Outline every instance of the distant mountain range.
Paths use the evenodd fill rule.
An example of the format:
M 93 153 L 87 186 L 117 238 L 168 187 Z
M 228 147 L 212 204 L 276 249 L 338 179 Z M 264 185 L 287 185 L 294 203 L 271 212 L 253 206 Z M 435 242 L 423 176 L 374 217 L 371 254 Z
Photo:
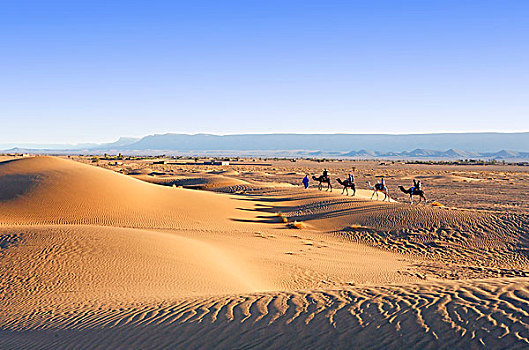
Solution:
M 416 149 L 412 151 L 394 152 L 377 152 L 364 150 L 348 152 L 343 156 L 357 158 L 389 158 L 436 159 L 440 158 L 453 159 L 529 159 L 529 152 L 523 152 L 502 150 L 497 152 L 471 152 L 454 149 L 450 149 L 445 151 L 440 151 L 424 149 Z
M 48 147 L 18 147 L 3 151 L 6 152 L 72 154 L 87 154 L 120 153 L 134 155 L 154 155 L 158 154 L 177 155 L 216 155 L 308 157 L 390 158 L 445 159 L 529 159 L 529 132 L 522 133 L 451 133 L 396 135 L 382 134 L 257 134 L 223 135 L 199 134 L 195 135 L 179 134 L 169 134 L 151 135 L 140 138 L 120 138 L 117 142 L 101 144 L 86 144 L 74 146 L 69 145 Z

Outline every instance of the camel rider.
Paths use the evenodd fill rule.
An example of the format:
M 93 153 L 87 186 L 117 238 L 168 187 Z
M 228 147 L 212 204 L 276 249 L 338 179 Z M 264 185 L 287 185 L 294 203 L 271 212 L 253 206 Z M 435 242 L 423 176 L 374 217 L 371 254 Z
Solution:
M 380 181 L 380 184 L 385 187 L 385 181 L 383 176 Z
M 411 192 L 417 191 L 421 190 L 421 184 L 420 180 L 417 180 L 413 179 L 413 183 L 414 183 L 413 187 L 411 188 Z
M 328 172 L 326 168 L 323 170 L 323 176 L 322 174 L 323 179 L 327 179 L 328 177 Z
M 355 180 L 354 177 L 355 176 L 351 173 L 349 173 L 348 176 L 348 180 L 350 184 L 353 184 Z

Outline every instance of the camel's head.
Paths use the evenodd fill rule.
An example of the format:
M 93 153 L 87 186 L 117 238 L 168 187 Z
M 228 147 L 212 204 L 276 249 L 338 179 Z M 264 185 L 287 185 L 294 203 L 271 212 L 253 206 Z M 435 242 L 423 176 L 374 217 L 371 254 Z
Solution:
M 398 187 L 401 191 L 405 193 L 409 193 L 404 187 L 399 185 Z

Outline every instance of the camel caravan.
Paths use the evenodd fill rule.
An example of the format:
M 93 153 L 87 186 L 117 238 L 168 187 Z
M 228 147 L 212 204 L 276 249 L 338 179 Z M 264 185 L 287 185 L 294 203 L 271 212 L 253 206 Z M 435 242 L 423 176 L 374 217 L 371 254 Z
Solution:
M 413 196 L 419 197 L 418 203 L 422 202 L 426 203 L 427 200 L 423 190 L 421 188 L 421 181 L 413 179 L 413 186 L 407 189 L 400 185 L 398 187 L 402 192 L 409 195 L 410 204 L 413 204 Z M 376 195 L 376 200 L 379 200 L 379 195 L 384 195 L 382 201 L 389 201 L 391 200 L 388 188 L 383 177 L 379 181 L 373 185 L 368 181 L 366 182 L 367 188 L 373 191 L 371 199 Z M 352 196 L 355 196 L 356 190 L 355 180 L 353 174 L 349 173 L 347 178 L 344 181 L 337 177 L 336 181 L 343 187 L 341 194 L 349 195 L 349 188 L 352 192 Z M 312 179 L 318 183 L 318 188 L 321 192 L 325 183 L 327 186 L 326 191 L 332 192 L 332 183 L 327 169 L 324 169 L 322 175 L 318 176 L 319 177 L 312 175 Z M 303 180 L 304 188 L 309 188 L 308 181 L 308 175 Z

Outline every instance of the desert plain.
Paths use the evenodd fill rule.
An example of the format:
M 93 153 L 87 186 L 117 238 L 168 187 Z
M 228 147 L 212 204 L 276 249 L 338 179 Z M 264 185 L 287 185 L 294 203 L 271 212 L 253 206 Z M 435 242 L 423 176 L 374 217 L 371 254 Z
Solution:
M 529 167 L 502 165 L 435 165 L 372 161 L 244 160 L 245 165 L 210 165 L 170 162 L 155 165 L 153 159 L 95 160 L 89 157 L 0 157 L 0 349 L 118 348 L 220 348 L 413 348 L 529 348 Z M 319 175 L 328 168 L 334 190 L 319 190 L 313 180 L 307 190 L 301 186 L 303 175 Z M 413 179 L 420 179 L 428 202 L 409 204 L 409 196 L 396 186 L 411 187 Z M 377 183 L 384 176 L 392 201 L 377 200 L 365 182 Z M 336 178 L 343 179 L 354 169 L 356 193 L 343 194 Z

